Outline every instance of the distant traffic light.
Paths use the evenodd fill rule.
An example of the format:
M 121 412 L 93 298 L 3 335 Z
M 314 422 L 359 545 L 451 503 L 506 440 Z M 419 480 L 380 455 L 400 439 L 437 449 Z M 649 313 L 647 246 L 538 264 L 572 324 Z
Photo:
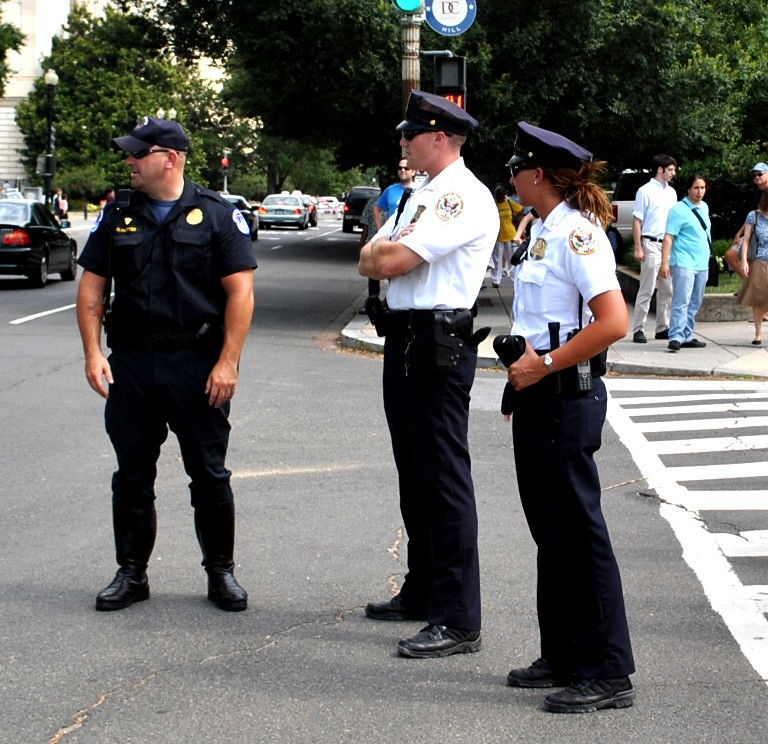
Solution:
M 391 0 L 395 8 L 405 13 L 412 14 L 418 12 L 421 8 L 422 4 L 422 0 Z
M 455 103 L 463 109 L 466 109 L 466 57 L 434 57 L 434 93 Z
M 222 170 L 222 174 L 224 175 L 228 175 L 229 158 L 225 156 L 221 160 Z

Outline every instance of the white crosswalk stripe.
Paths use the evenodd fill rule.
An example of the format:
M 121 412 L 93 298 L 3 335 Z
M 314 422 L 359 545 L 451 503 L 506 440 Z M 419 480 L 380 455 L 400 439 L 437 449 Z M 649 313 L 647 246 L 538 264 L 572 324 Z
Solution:
M 711 533 L 705 523 L 706 512 L 765 512 L 768 521 L 768 436 L 755 432 L 768 427 L 768 416 L 758 415 L 768 409 L 768 382 L 740 381 L 606 378 L 610 396 L 608 420 L 633 457 L 649 486 L 661 501 L 660 513 L 671 524 L 682 547 L 684 558 L 696 574 L 712 606 L 722 616 L 745 656 L 768 684 L 768 585 L 743 585 L 730 561 L 768 558 L 768 530 L 746 530 L 736 533 Z M 729 490 L 706 490 L 706 484 L 722 480 Z M 664 439 L 664 434 L 675 434 L 673 439 Z

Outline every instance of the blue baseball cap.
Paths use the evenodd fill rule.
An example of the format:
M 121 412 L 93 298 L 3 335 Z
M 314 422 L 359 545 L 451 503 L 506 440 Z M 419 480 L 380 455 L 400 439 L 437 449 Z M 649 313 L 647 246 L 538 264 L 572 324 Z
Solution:
M 178 122 L 170 120 L 151 117 L 144 117 L 140 123 L 135 127 L 130 135 L 115 138 L 111 141 L 116 147 L 127 152 L 135 152 L 155 146 L 181 151 L 186 151 L 190 145 L 190 140 L 183 128 Z
M 584 161 L 589 162 L 593 161 L 593 154 L 584 148 L 563 136 L 557 133 L 537 127 L 521 120 L 517 126 L 517 135 L 514 147 L 513 155 L 506 165 L 510 166 L 522 163 L 559 167 L 578 167 Z
M 768 165 L 762 162 L 757 162 L 751 171 L 751 174 L 762 173 L 768 172 Z

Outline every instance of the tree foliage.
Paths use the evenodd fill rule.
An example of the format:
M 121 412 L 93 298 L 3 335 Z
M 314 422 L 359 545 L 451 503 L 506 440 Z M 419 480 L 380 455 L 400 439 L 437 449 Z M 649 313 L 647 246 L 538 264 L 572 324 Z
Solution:
M 7 60 L 7 55 L 9 51 L 14 51 L 18 52 L 21 50 L 25 37 L 23 33 L 16 27 L 11 24 L 4 23 L 0 23 L 0 96 L 4 95 L 8 79 L 11 73 L 11 69 Z M 2 9 L 0 6 L 0 13 Z

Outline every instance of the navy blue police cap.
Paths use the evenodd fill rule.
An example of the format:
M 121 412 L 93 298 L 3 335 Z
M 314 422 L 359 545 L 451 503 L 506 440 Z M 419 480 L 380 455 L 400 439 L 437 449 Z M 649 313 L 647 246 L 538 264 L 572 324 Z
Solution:
M 579 145 L 557 133 L 534 126 L 522 120 L 517 126 L 517 134 L 512 157 L 506 165 L 511 166 L 524 163 L 534 165 L 547 165 L 553 167 L 573 167 L 578 168 L 583 161 L 592 162 L 593 154 Z
M 186 151 L 190 145 L 190 140 L 183 128 L 178 122 L 170 120 L 152 117 L 144 117 L 134 129 L 130 135 L 115 138 L 111 141 L 116 147 L 127 152 L 135 152 L 155 146 L 182 151 Z
M 442 131 L 450 134 L 465 135 L 471 130 L 478 126 L 478 122 L 460 107 L 451 101 L 438 95 L 415 89 L 410 92 L 404 119 L 395 129 L 399 130 L 419 130 Z

